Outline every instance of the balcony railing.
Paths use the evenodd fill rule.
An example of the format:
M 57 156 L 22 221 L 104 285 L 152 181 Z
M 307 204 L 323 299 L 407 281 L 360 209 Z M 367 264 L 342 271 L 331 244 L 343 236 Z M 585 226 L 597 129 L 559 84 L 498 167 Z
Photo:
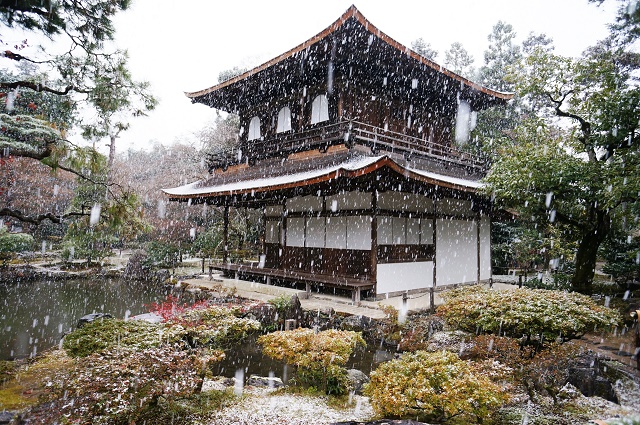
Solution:
M 375 155 L 385 152 L 397 153 L 408 159 L 433 159 L 446 163 L 451 163 L 481 171 L 486 170 L 486 162 L 479 157 L 470 153 L 461 151 L 454 148 L 356 121 L 343 121 L 323 125 L 319 125 L 294 133 L 281 133 L 263 139 L 244 142 L 235 150 L 213 154 L 209 156 L 210 169 L 224 167 L 247 161 L 252 164 L 259 160 L 274 157 L 284 157 L 293 153 L 317 149 L 325 152 L 330 146 L 342 144 L 351 147 L 357 144 L 369 147 Z

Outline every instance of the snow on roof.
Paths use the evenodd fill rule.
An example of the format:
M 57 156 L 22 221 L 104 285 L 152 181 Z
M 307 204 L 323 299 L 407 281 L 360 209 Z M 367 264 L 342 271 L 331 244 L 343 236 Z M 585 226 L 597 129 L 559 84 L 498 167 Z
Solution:
M 420 170 L 412 168 L 406 168 L 411 172 L 430 179 L 437 180 L 443 182 L 449 183 L 457 186 L 461 186 L 475 189 L 479 189 L 485 186 L 483 182 L 479 181 L 470 180 L 449 176 L 447 176 L 435 173 Z
M 321 179 L 326 180 L 339 177 L 345 172 L 350 174 L 375 165 L 389 165 L 401 172 L 408 172 L 431 181 L 435 184 L 439 182 L 460 188 L 477 189 L 483 186 L 481 182 L 444 175 L 401 166 L 386 156 L 380 156 L 368 157 L 361 156 L 351 158 L 341 163 L 327 167 L 308 171 L 270 177 L 237 181 L 210 186 L 204 186 L 207 181 L 201 180 L 180 187 L 163 189 L 161 190 L 171 197 L 180 198 L 220 196 L 238 193 L 261 192 L 295 186 L 303 186 L 313 180 Z

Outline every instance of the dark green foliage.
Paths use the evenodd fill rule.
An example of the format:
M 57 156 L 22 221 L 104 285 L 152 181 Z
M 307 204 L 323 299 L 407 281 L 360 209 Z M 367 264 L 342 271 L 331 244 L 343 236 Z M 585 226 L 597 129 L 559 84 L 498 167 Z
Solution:
M 10 27 L 19 27 L 29 30 L 39 31 L 49 36 L 68 32 L 79 38 L 77 42 L 99 44 L 103 41 L 113 38 L 114 30 L 111 20 L 114 14 L 129 7 L 130 0 L 85 0 L 81 2 L 70 0 L 8 0 L 0 2 L 0 21 Z
M 634 281 L 640 280 L 640 237 L 629 235 L 625 232 L 618 231 L 614 231 L 603 245 L 601 251 L 606 263 L 603 267 L 603 272 L 612 276 L 618 284 L 623 284 Z

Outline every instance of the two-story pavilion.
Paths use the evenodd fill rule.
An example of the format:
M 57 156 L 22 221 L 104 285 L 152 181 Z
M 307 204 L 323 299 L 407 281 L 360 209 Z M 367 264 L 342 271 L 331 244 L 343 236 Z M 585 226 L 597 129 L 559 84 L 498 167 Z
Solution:
M 263 257 L 258 265 L 230 264 L 226 252 L 219 270 L 302 282 L 351 288 L 357 302 L 363 289 L 376 296 L 422 290 L 438 286 L 485 281 L 491 278 L 489 201 L 478 193 L 486 165 L 480 159 L 458 150 L 456 140 L 464 140 L 473 126 L 477 111 L 506 102 L 512 95 L 482 87 L 419 55 L 383 33 L 352 6 L 335 22 L 314 37 L 262 65 L 212 87 L 186 95 L 193 101 L 239 115 L 241 124 L 238 148 L 209 157 L 211 178 L 164 191 L 171 200 L 225 206 L 225 236 L 228 228 L 228 208 L 246 207 L 264 211 Z

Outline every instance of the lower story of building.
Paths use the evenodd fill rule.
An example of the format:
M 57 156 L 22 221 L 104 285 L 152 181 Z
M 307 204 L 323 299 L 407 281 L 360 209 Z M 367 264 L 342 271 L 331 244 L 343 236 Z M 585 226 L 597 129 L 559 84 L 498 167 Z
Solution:
M 450 198 L 439 199 L 419 194 L 390 191 L 378 193 L 351 191 L 328 196 L 304 196 L 287 199 L 280 205 L 266 205 L 264 212 L 263 252 L 258 263 L 249 269 L 243 268 L 244 272 L 347 288 L 356 291 L 367 289 L 378 297 L 400 293 L 422 291 L 430 288 L 487 281 L 491 278 L 490 217 L 475 206 L 473 200 Z M 226 267 L 237 271 L 238 267 Z

